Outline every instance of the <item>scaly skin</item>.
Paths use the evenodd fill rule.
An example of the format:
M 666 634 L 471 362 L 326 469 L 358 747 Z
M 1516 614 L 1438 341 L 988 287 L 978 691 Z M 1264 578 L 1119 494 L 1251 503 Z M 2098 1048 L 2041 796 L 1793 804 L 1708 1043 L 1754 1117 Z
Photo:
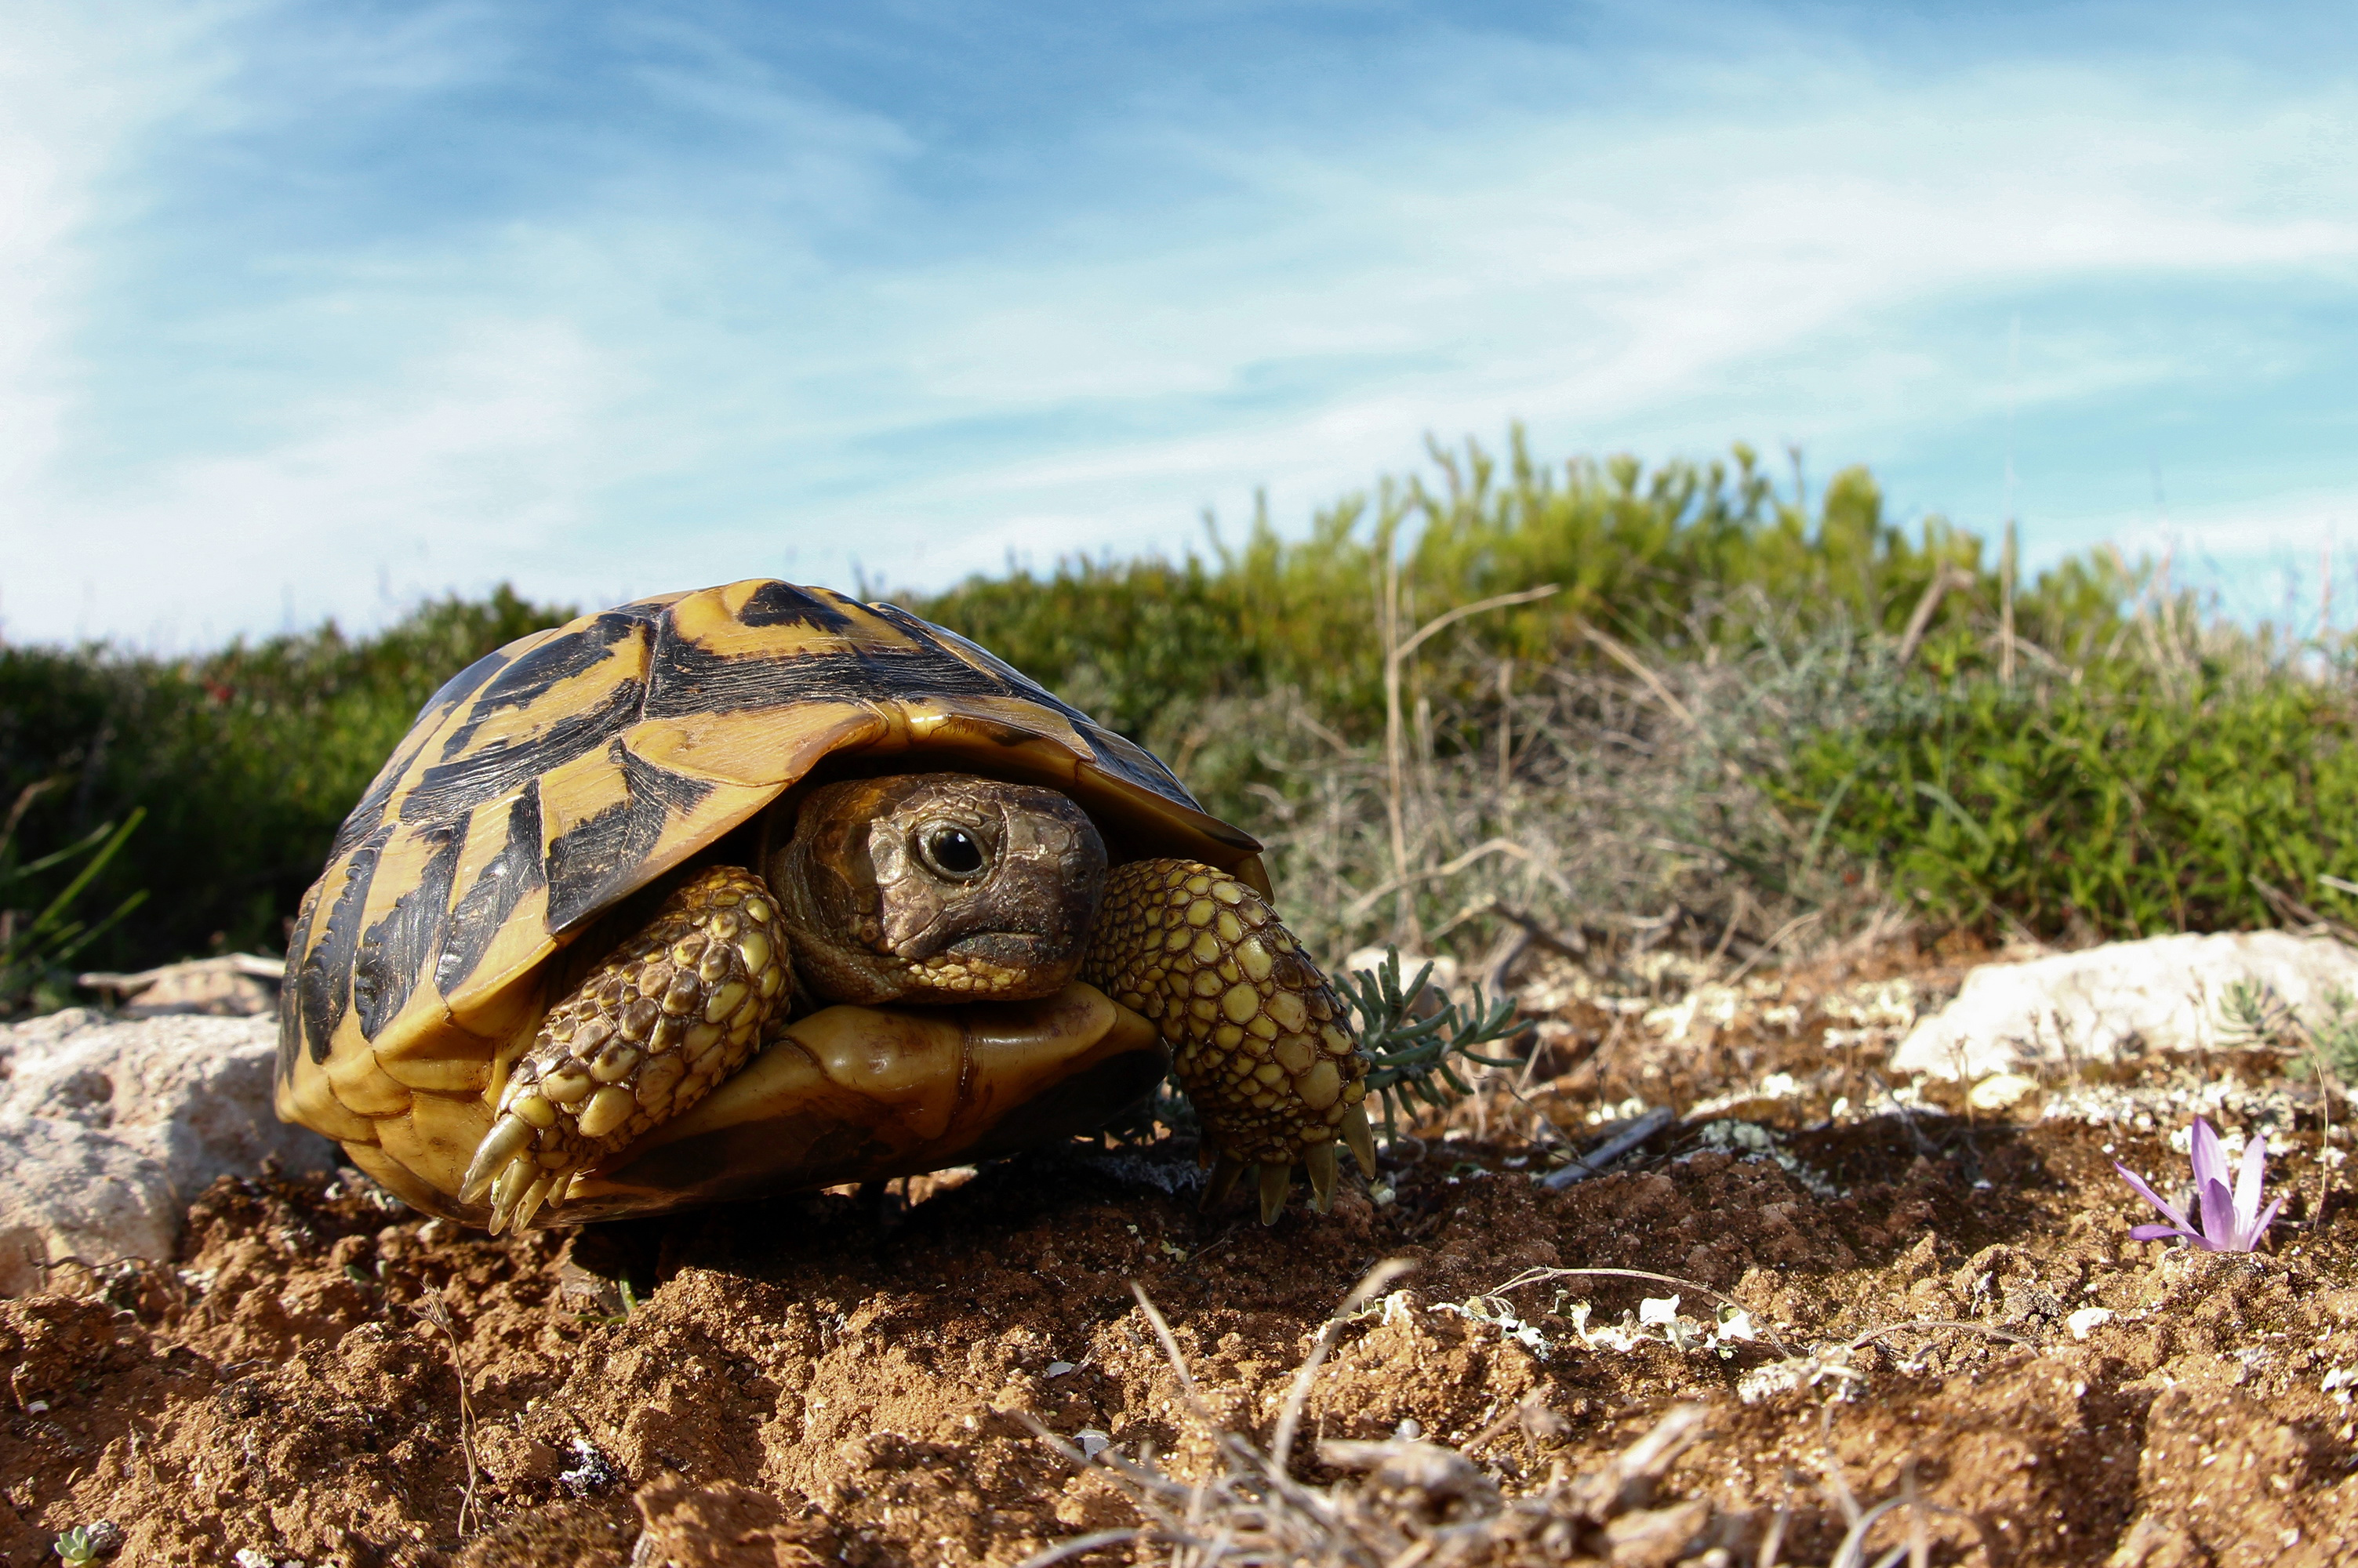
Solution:
M 1206 864 L 1175 858 L 1123 863 L 1109 873 L 1082 976 L 1115 1000 L 1152 1020 L 1173 1051 L 1176 1076 L 1203 1123 L 1206 1150 L 1217 1158 L 1206 1201 L 1218 1202 L 1248 1167 L 1256 1167 L 1263 1220 L 1273 1224 L 1297 1162 L 1307 1167 L 1318 1211 L 1329 1209 L 1336 1174 L 1336 1139 L 1346 1141 L 1367 1176 L 1374 1175 L 1372 1134 L 1362 1104 L 1368 1062 L 1353 1037 L 1342 1001 L 1268 905 L 1244 883 Z
M 527 1227 L 542 1205 L 561 1198 L 576 1172 L 687 1108 L 752 1056 L 773 1020 L 784 1019 L 793 993 L 789 951 L 775 900 L 757 875 L 734 868 L 711 868 L 676 891 L 638 936 L 622 945 L 547 1013 L 533 1047 L 517 1062 L 501 1095 L 499 1114 L 471 1164 L 460 1195 L 468 1202 L 491 1195 L 492 1232 Z

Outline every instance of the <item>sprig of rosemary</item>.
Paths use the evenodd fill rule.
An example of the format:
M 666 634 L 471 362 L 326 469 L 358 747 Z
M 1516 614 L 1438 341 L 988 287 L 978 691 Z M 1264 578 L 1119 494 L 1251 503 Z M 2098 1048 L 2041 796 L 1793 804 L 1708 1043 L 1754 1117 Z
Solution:
M 1473 985 L 1471 1001 L 1461 1002 L 1433 987 L 1438 1005 L 1422 1002 L 1433 967 L 1428 960 L 1404 987 L 1401 981 L 1399 950 L 1388 947 L 1383 962 L 1374 970 L 1357 970 L 1345 977 L 1339 988 L 1357 1018 L 1361 1044 L 1372 1063 L 1365 1082 L 1369 1096 L 1382 1104 L 1385 1138 L 1396 1138 L 1402 1109 L 1412 1121 L 1418 1103 L 1440 1110 L 1474 1091 L 1452 1063 L 1469 1062 L 1487 1066 L 1520 1066 L 1520 1061 L 1480 1054 L 1476 1048 L 1509 1037 L 1523 1028 L 1515 1002 L 1507 997 L 1487 1001 L 1478 982 Z

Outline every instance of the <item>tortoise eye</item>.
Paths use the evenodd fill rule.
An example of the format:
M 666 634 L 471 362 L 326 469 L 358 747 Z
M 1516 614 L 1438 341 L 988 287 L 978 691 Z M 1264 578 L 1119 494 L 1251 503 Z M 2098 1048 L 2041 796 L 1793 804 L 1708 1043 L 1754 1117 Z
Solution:
M 985 874 L 990 868 L 990 857 L 982 842 L 967 829 L 954 824 L 936 822 L 921 827 L 917 835 L 918 856 L 931 871 L 946 880 L 957 881 L 972 881 Z

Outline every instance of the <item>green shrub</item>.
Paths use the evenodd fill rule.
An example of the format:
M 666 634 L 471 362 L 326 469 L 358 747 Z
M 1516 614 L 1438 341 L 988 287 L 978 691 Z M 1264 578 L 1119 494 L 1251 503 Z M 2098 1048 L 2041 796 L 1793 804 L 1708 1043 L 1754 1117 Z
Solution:
M 1383 723 L 1382 667 L 1378 613 L 1384 551 L 1405 539 L 1399 577 L 1403 633 L 1455 605 L 1554 582 L 1561 593 L 1461 624 L 1449 642 L 1472 655 L 1545 664 L 1592 659 L 1585 625 L 1672 660 L 1700 655 L 1713 642 L 1743 642 L 1768 626 L 1808 633 L 1838 622 L 1897 633 L 1942 568 L 1963 570 L 1974 585 L 1944 600 L 1935 628 L 1951 630 L 1997 594 L 1976 537 L 1931 518 L 1915 544 L 1884 518 L 1880 491 L 1864 468 L 1844 469 L 1824 490 L 1813 519 L 1795 499 L 1779 499 L 1749 449 L 1738 445 L 1730 462 L 1671 460 L 1649 471 L 1633 457 L 1573 460 L 1555 471 L 1534 464 L 1518 430 L 1503 464 L 1471 441 L 1462 454 L 1433 449 L 1441 482 L 1390 481 L 1320 513 L 1303 539 L 1281 539 L 1261 512 L 1235 546 L 1214 534 L 1206 550 L 1178 559 L 1066 560 L 1050 573 L 971 579 L 940 594 L 893 596 L 914 611 L 967 634 L 1120 730 L 1170 754 L 1184 752 L 1222 700 L 1293 687 L 1344 735 L 1367 736 Z
M 332 834 L 428 695 L 453 673 L 496 646 L 572 613 L 528 604 L 503 587 L 483 600 L 431 602 L 374 638 L 349 639 L 332 625 L 178 662 L 87 648 L 0 647 L 0 789 L 7 799 L 41 780 L 61 781 L 33 802 L 18 827 L 24 861 L 35 861 L 143 808 L 146 815 L 133 846 L 106 863 L 81 894 L 90 908 L 112 909 L 144 889 L 151 898 L 81 955 L 82 961 L 125 968 L 210 950 L 283 948 L 285 921 L 322 863 Z M 40 910 L 77 869 L 60 864 L 5 891 L 8 908 Z
M 1892 891 L 1933 916 L 1988 926 L 2011 919 L 2043 937 L 2083 931 L 2108 937 L 2274 925 L 2281 916 L 2259 886 L 2264 882 L 2346 921 L 2358 913 L 2358 903 L 2319 879 L 2358 871 L 2358 719 L 2347 692 L 2286 673 L 2253 683 L 2206 671 L 2191 690 L 2174 691 L 2150 675 L 2115 665 L 2081 683 L 2008 687 L 1986 679 L 1889 696 L 1878 715 L 1804 739 L 1773 792 L 1787 810 L 1812 825 L 1812 839 L 1883 867 Z
M 1865 469 L 1842 470 L 1810 500 L 1774 486 L 1749 449 L 1719 461 L 1533 463 L 1518 432 L 1501 460 L 1475 446 L 1433 453 L 1432 477 L 1388 481 L 1319 514 L 1305 537 L 1281 539 L 1266 517 L 1179 559 L 1079 560 L 896 598 L 916 612 L 961 631 L 1170 761 L 1210 807 L 1265 835 L 1313 928 L 1339 942 L 1486 926 L 1469 909 L 1507 894 L 1554 920 L 1595 911 L 1736 909 L 1753 924 L 1828 898 L 1828 859 L 1860 860 L 1934 914 L 2118 932 L 2271 919 L 2249 878 L 2279 879 L 2310 903 L 2357 914 L 2315 874 L 2343 868 L 2348 718 L 2334 697 L 2254 639 L 2198 693 L 2185 660 L 2195 637 L 2137 571 L 2104 554 L 2065 562 L 2016 600 L 2022 678 L 2000 685 L 1999 589 L 1980 540 L 1935 518 L 1903 532 Z M 85 871 L 74 908 L 114 912 L 144 889 L 153 894 L 81 954 L 83 964 L 126 968 L 230 946 L 274 951 L 337 826 L 434 687 L 486 651 L 570 614 L 501 589 L 483 601 L 439 600 L 368 639 L 325 628 L 174 661 L 98 649 L 0 648 L 0 800 L 52 778 L 20 823 L 21 874 L 0 899 L 21 929 Z M 1380 621 L 1391 558 L 1401 633 L 1472 600 L 1553 582 L 1555 595 L 1462 622 L 1423 646 L 1404 673 L 1408 801 L 1400 801 L 1387 751 Z M 78 843 L 102 844 L 138 810 L 146 820 L 111 860 L 38 863 Z M 1900 634 L 1936 579 L 1949 584 L 1920 642 L 1900 656 Z
M 21 1011 L 48 1011 L 65 1004 L 70 996 L 72 961 L 146 900 L 145 889 L 130 893 L 110 913 L 92 922 L 83 894 L 123 849 L 144 818 L 144 809 L 135 808 L 122 823 L 104 822 L 81 838 L 28 860 L 20 853 L 20 828 L 31 806 L 63 781 L 50 778 L 21 788 L 0 827 L 0 1017 Z M 63 882 L 52 892 L 42 885 L 49 872 Z

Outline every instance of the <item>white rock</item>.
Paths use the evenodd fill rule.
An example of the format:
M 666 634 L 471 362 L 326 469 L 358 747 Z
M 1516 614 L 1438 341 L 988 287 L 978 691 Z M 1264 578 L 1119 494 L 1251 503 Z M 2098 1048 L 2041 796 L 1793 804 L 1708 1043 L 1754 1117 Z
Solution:
M 2115 1314 L 2112 1310 L 2099 1306 L 2082 1307 L 2067 1315 L 2066 1323 L 2075 1340 L 2085 1340 L 2094 1328 L 2111 1321 Z
M 2018 963 L 1985 965 L 1969 973 L 1953 1002 L 1919 1022 L 1894 1050 L 1895 1072 L 1979 1080 L 2001 1074 L 2120 1059 L 2144 1052 L 2217 1048 L 2223 1042 L 2222 1001 L 2233 984 L 2257 981 L 2304 1017 L 2315 1017 L 2336 989 L 2358 998 L 2358 952 L 2329 939 L 2262 933 L 2177 935 L 2116 944 Z
M 2014 1073 L 2000 1073 L 1975 1083 L 1968 1095 L 1968 1103 L 1977 1109 L 1996 1111 L 2006 1109 L 2039 1089 L 2036 1080 Z
M 114 1022 L 89 1010 L 70 1010 L 0 1030 L 0 1122 L 16 1141 L 0 1164 L 0 1233 L 13 1227 L 45 1238 L 40 1251 L 51 1259 L 70 1253 L 95 1265 L 127 1257 L 168 1258 L 185 1206 L 222 1174 L 254 1175 L 272 1155 L 290 1173 L 332 1167 L 334 1146 L 315 1133 L 277 1121 L 271 1102 L 276 1030 L 274 1019 L 180 1015 Z M 79 1188 L 124 1188 L 121 1203 Z M 161 1246 L 146 1215 L 164 1215 Z
M 172 1256 L 183 1212 L 163 1165 L 117 1139 L 71 1120 L 27 1118 L 0 1119 L 0 1295 L 16 1296 L 43 1286 L 45 1266 L 73 1257 L 96 1267 L 131 1256 L 167 1260 Z
M 254 1016 L 276 1011 L 283 973 L 283 960 L 248 954 L 235 954 L 175 963 L 135 973 L 92 972 L 77 976 L 78 986 L 113 994 L 122 1018 L 137 1018 L 183 1013 L 225 1016 Z

